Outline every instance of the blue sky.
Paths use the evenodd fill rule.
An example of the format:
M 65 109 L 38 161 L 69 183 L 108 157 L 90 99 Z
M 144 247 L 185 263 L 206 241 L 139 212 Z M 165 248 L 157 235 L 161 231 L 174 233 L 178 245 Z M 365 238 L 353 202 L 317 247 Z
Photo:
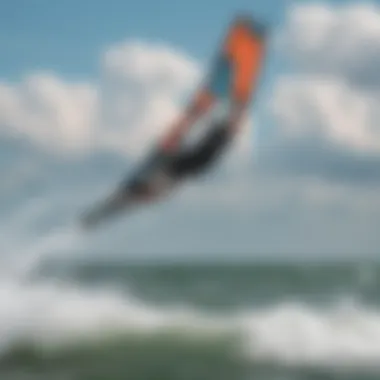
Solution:
M 130 37 L 137 37 L 150 40 L 161 40 L 188 50 L 197 57 L 202 58 L 209 55 L 209 50 L 220 36 L 232 13 L 240 9 L 253 11 L 271 22 L 279 16 L 284 8 L 281 1 L 255 2 L 254 6 L 251 1 L 229 2 L 210 1 L 206 5 L 200 1 L 185 2 L 167 1 L 156 2 L 148 1 L 131 2 L 118 0 L 89 2 L 70 0 L 58 3 L 43 0 L 36 2 L 15 0 L 17 1 L 4 1 L 0 18 L 1 46 L 6 53 L 1 63 L 0 69 L 5 75 L 19 78 L 26 70 L 43 68 L 57 70 L 64 75 L 77 76 L 97 75 L 98 57 L 101 51 L 117 41 Z
M 151 208 L 130 219 L 122 219 L 87 239 L 84 246 L 72 247 L 73 252 L 118 254 L 128 258 L 195 257 L 215 258 L 227 257 L 278 258 L 293 256 L 303 259 L 320 256 L 342 258 L 357 255 L 376 255 L 380 246 L 376 226 L 380 219 L 380 203 L 376 192 L 380 178 L 380 136 L 377 124 L 378 81 L 380 9 L 376 2 L 334 1 L 317 2 L 268 0 L 264 1 L 192 1 L 128 2 L 116 0 L 87 2 L 68 0 L 63 2 L 14 0 L 2 2 L 0 16 L 0 166 L 5 183 L 0 190 L 0 221 L 4 231 L 1 243 L 8 251 L 45 239 L 52 226 L 61 226 L 70 221 L 79 210 L 105 194 L 124 174 L 141 153 L 179 110 L 177 100 L 181 94 L 192 89 L 201 76 L 228 22 L 236 11 L 247 10 L 271 26 L 272 32 L 261 90 L 253 107 L 242 140 L 227 160 L 205 179 L 189 185 L 167 201 Z M 157 90 L 156 81 L 164 73 L 170 83 Z

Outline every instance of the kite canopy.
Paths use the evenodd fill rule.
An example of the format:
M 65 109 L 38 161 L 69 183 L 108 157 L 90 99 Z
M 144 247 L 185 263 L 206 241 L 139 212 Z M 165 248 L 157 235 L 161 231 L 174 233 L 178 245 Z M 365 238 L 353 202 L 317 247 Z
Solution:
M 212 97 L 217 98 L 228 97 L 232 102 L 245 103 L 249 102 L 253 91 L 256 87 L 264 55 L 265 41 L 265 32 L 263 27 L 247 16 L 238 16 L 230 27 L 222 44 L 215 66 L 211 72 L 211 75 L 204 91 L 208 91 Z
M 218 47 L 216 57 L 207 77 L 196 92 L 188 106 L 179 119 L 170 127 L 169 131 L 157 145 L 152 153 L 132 177 L 127 179 L 108 200 L 94 208 L 84 219 L 85 223 L 96 223 L 105 217 L 118 212 L 127 206 L 132 208 L 142 199 L 141 196 L 144 192 L 148 197 L 143 197 L 145 202 L 149 197 L 151 185 L 157 177 L 168 158 L 176 154 L 180 147 L 182 139 L 197 122 L 201 118 L 212 111 L 218 103 L 227 104 L 226 112 L 228 120 L 239 123 L 242 111 L 248 106 L 254 92 L 257 88 L 265 51 L 266 29 L 247 15 L 239 15 L 231 23 L 224 38 Z M 233 115 L 237 108 L 238 119 Z
M 230 108 L 229 105 L 239 105 L 246 107 L 250 101 L 253 93 L 257 88 L 258 82 L 265 53 L 267 31 L 265 27 L 247 15 L 238 15 L 231 23 L 216 52 L 216 56 L 207 76 L 196 92 L 192 100 L 183 114 L 169 129 L 168 133 L 161 142 L 161 147 L 165 150 L 176 150 L 183 137 L 196 123 L 199 119 L 211 112 L 213 108 L 220 103 L 224 103 L 224 108 Z

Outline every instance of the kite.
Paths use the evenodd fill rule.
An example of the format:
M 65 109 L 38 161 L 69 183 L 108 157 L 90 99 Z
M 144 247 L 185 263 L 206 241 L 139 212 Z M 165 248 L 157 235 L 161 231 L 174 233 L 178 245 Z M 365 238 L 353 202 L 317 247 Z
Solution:
M 84 214 L 81 220 L 82 225 L 88 228 L 92 227 L 111 216 L 125 210 L 131 210 L 138 206 L 151 202 L 163 197 L 185 180 L 196 176 L 208 169 L 227 148 L 238 131 L 246 111 L 252 99 L 253 92 L 257 89 L 264 60 L 267 34 L 265 27 L 248 16 L 237 16 L 231 23 L 224 38 L 217 51 L 214 63 L 208 75 L 193 96 L 188 105 L 179 118 L 168 128 L 168 132 L 159 140 L 151 153 L 132 175 L 125 179 L 109 197 L 101 202 Z M 184 139 L 195 125 L 222 103 L 226 112 L 208 124 L 207 132 L 199 142 L 190 148 L 183 148 Z

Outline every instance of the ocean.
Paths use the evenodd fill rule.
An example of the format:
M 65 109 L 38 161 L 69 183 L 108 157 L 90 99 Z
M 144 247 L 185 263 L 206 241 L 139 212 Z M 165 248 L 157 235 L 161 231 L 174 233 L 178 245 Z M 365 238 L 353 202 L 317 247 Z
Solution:
M 103 261 L 70 259 L 65 261 L 34 260 L 27 270 L 12 272 L 3 265 L 0 283 L 0 380 L 117 380 L 310 380 L 363 380 L 380 378 L 380 265 L 372 262 L 323 263 L 285 262 L 243 262 L 173 263 L 129 263 L 121 259 L 108 260 L 103 257 Z M 43 247 L 49 251 L 49 243 Z

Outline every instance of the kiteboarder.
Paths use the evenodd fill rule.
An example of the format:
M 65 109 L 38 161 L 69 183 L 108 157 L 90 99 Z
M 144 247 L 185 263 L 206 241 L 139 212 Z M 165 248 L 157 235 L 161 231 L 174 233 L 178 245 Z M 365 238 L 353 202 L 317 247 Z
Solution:
M 148 200 L 158 197 L 165 194 L 175 186 L 187 179 L 204 173 L 222 154 L 229 146 L 238 130 L 242 115 L 243 117 L 244 107 L 235 107 L 239 112 L 230 113 L 234 116 L 228 119 L 217 121 L 209 128 L 205 137 L 192 147 L 180 149 L 174 153 L 162 151 L 160 161 L 156 155 L 155 159 L 160 167 L 147 178 L 136 176 L 132 182 L 127 182 L 124 188 L 125 192 L 129 194 L 134 193 L 137 198 Z

